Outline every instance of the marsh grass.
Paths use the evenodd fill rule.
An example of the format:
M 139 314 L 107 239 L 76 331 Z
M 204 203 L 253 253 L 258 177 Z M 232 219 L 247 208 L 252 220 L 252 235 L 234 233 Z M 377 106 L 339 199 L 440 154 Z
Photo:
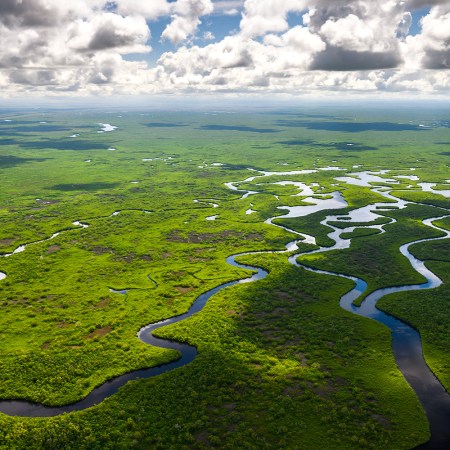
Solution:
M 185 312 L 199 294 L 227 281 L 243 278 L 250 273 L 227 265 L 224 259 L 231 254 L 250 251 L 280 250 L 295 237 L 282 229 L 262 223 L 266 218 L 284 214 L 277 206 L 306 204 L 295 187 L 267 184 L 287 179 L 322 185 L 321 195 L 340 190 L 350 206 L 332 213 L 344 216 L 349 210 L 387 199 L 369 189 L 343 184 L 334 179 L 346 172 L 322 171 L 308 175 L 259 179 L 241 186 L 261 193 L 247 198 L 225 186 L 226 182 L 243 180 L 255 174 L 247 168 L 275 171 L 297 170 L 337 165 L 351 171 L 391 169 L 398 175 L 415 174 L 423 181 L 444 182 L 448 177 L 448 157 L 443 153 L 450 135 L 447 128 L 388 130 L 375 124 L 399 122 L 399 114 L 364 111 L 356 128 L 347 129 L 319 110 L 300 114 L 299 120 L 281 124 L 283 114 L 124 113 L 80 112 L 16 113 L 8 123 L 0 122 L 0 253 L 9 253 L 21 244 L 43 240 L 62 230 L 60 235 L 0 261 L 0 270 L 8 275 L 0 284 L 1 318 L 0 348 L 1 398 L 23 398 L 55 406 L 75 401 L 112 376 L 176 358 L 176 352 L 143 345 L 136 336 L 140 326 Z M 158 330 L 158 335 L 196 344 L 200 354 L 190 365 L 153 379 L 130 382 L 111 398 L 88 410 L 48 419 L 25 419 L 0 415 L 0 443 L 5 448 L 282 448 L 385 449 L 411 448 L 427 440 L 427 422 L 415 396 L 398 371 L 391 355 L 389 332 L 382 326 L 340 310 L 338 298 L 351 287 L 351 282 L 315 274 L 288 265 L 286 253 L 242 256 L 242 262 L 267 268 L 271 275 L 261 282 L 226 289 L 211 299 L 204 311 L 183 322 Z M 320 256 L 302 256 L 301 263 L 365 278 L 371 291 L 379 287 L 423 281 L 397 250 L 402 243 L 439 234 L 420 223 L 423 218 L 436 216 L 436 207 L 411 205 L 405 210 L 384 211 L 382 215 L 399 221 L 385 226 L 387 233 L 372 235 L 372 231 L 354 231 L 351 249 Z M 383 308 L 416 326 L 423 336 L 425 357 L 438 376 L 448 386 L 448 337 L 446 307 L 447 285 L 437 290 L 396 295 L 380 302 Z M 277 219 L 273 222 L 315 236 L 319 245 L 333 245 L 327 235 L 332 229 L 319 224 L 329 212 L 324 211 L 299 219 Z M 448 261 L 446 247 L 431 242 L 411 249 L 442 277 L 446 277 Z M 396 191 L 395 196 L 440 207 L 450 207 L 448 198 L 415 190 Z M 439 120 L 439 112 L 402 111 L 401 122 L 427 120 Z M 114 132 L 98 134 L 100 122 L 119 126 Z M 351 117 L 352 111 L 336 111 L 332 116 Z M 357 143 L 360 151 L 349 151 L 347 143 Z M 72 224 L 76 221 L 89 224 L 87 229 Z M 49 123 L 45 129 L 37 125 L 42 119 Z M 124 296 L 109 289 L 128 290 Z M 220 216 L 214 221 L 204 220 L 210 215 Z M 301 251 L 315 247 L 301 243 Z

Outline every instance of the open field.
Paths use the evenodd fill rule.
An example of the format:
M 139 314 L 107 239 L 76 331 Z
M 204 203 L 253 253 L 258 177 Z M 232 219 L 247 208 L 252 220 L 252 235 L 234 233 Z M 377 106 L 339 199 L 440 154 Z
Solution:
M 340 309 L 338 299 L 353 287 L 352 281 L 307 271 L 289 264 L 286 253 L 263 253 L 284 250 L 285 244 L 298 238 L 301 252 L 333 246 L 330 224 L 343 231 L 341 239 L 351 239 L 350 247 L 300 256 L 299 261 L 309 267 L 359 277 L 368 283 L 367 295 L 379 288 L 420 283 L 425 280 L 399 251 L 401 244 L 444 235 L 422 221 L 447 214 L 449 209 L 450 124 L 443 109 L 415 111 L 327 109 L 310 110 L 260 111 L 246 114 L 230 111 L 205 112 L 49 111 L 0 111 L 0 273 L 1 330 L 0 335 L 0 399 L 23 399 L 53 407 L 77 402 L 107 380 L 130 371 L 166 363 L 179 357 L 175 351 L 146 345 L 136 337 L 140 327 L 186 312 L 199 294 L 252 273 L 225 263 L 228 256 L 246 252 L 263 252 L 238 257 L 240 262 L 268 270 L 266 279 L 223 289 L 211 298 L 203 310 L 188 319 L 158 330 L 155 335 L 196 346 L 200 354 L 190 364 L 154 378 L 130 382 L 94 408 L 50 418 L 25 418 L 0 414 L 0 448 L 174 448 L 411 449 L 429 439 L 428 421 L 415 394 L 398 369 L 392 354 L 390 332 L 383 325 Z M 450 391 L 449 264 L 448 240 L 414 244 L 409 250 L 445 283 L 434 290 L 397 293 L 380 299 L 380 308 L 419 330 L 427 363 L 446 389 Z M 368 220 L 346 222 L 351 211 L 378 203 L 391 203 Z M 317 212 L 285 218 L 287 208 L 310 207 L 316 200 Z M 375 184 L 408 203 L 402 207 L 373 188 Z M 364 176 L 350 174 L 369 172 L 382 180 L 359 184 Z M 316 245 L 276 225 L 316 238 Z M 442 229 L 450 230 L 450 218 L 435 222 Z M 331 214 L 337 219 L 320 224 Z

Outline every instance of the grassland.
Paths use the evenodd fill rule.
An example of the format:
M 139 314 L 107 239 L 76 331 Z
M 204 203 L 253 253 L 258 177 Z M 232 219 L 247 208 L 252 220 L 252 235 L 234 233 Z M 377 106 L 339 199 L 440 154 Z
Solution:
M 148 346 L 136 339 L 140 326 L 185 312 L 199 294 L 227 281 L 243 278 L 248 273 L 225 264 L 228 255 L 249 251 L 282 250 L 293 235 L 263 221 L 284 212 L 277 207 L 306 204 L 295 187 L 268 184 L 286 179 L 286 175 L 260 179 L 239 185 L 261 193 L 241 199 L 242 193 L 228 189 L 224 183 L 242 181 L 256 173 L 247 170 L 284 171 L 340 166 L 348 171 L 391 169 L 395 175 L 416 175 L 423 181 L 444 184 L 448 177 L 449 128 L 443 120 L 445 111 L 362 111 L 338 110 L 332 112 L 295 110 L 251 113 L 177 113 L 74 110 L 62 112 L 4 111 L 0 117 L 0 253 L 8 253 L 25 243 L 46 240 L 27 247 L 25 251 L 0 260 L 0 270 L 8 276 L 0 282 L 0 347 L 1 399 L 26 399 L 52 406 L 75 402 L 112 376 L 176 359 L 176 352 Z M 198 346 L 199 356 L 189 365 L 159 377 L 129 383 L 115 395 L 89 410 L 47 419 L 18 418 L 0 414 L 0 447 L 5 448 L 243 448 L 410 449 L 428 439 L 427 421 L 414 394 L 397 369 L 391 353 L 389 331 L 382 326 L 339 309 L 339 297 L 352 287 L 351 282 L 311 273 L 289 265 L 285 254 L 261 254 L 242 257 L 242 262 L 267 268 L 271 275 L 257 283 L 229 288 L 214 296 L 202 312 L 187 320 L 159 330 L 156 334 Z M 350 249 L 302 257 L 302 263 L 364 278 L 372 291 L 380 287 L 423 281 L 398 252 L 400 244 L 440 234 L 421 223 L 422 219 L 443 214 L 431 205 L 450 208 L 449 198 L 419 191 L 415 180 L 400 179 L 398 197 L 423 203 L 403 210 L 383 211 L 386 234 L 355 230 Z M 382 300 L 383 309 L 414 325 L 421 332 L 427 362 L 449 389 L 448 286 L 444 286 L 429 292 L 398 294 Z M 333 213 L 345 215 L 351 209 L 386 200 L 369 189 L 338 182 L 344 171 L 322 170 L 288 179 L 317 185 L 316 194 L 340 190 L 349 206 Z M 317 238 L 318 245 L 331 245 L 330 228 L 319 224 L 329 212 L 323 211 L 305 217 L 274 221 Z M 449 258 L 445 245 L 437 242 L 415 245 L 411 251 L 447 282 Z M 99 133 L 101 122 L 119 126 L 114 132 Z M 77 221 L 90 225 L 85 229 L 72 223 Z M 128 290 L 124 295 L 110 290 Z

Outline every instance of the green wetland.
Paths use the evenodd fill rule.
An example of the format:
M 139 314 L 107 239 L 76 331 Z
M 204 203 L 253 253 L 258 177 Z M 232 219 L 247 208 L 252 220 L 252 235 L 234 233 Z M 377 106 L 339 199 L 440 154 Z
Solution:
M 339 109 L 335 107 L 276 111 L 155 112 L 111 110 L 32 111 L 0 110 L 0 325 L 0 448 L 87 449 L 179 449 L 188 448 L 263 449 L 385 449 L 442 448 L 448 447 L 450 371 L 449 295 L 450 165 L 449 155 L 450 129 L 446 110 Z M 133 378 L 109 394 L 71 412 L 64 405 L 83 405 L 94 393 L 123 376 Z M 426 360 L 404 363 L 402 354 L 408 346 L 406 340 L 396 340 L 396 326 L 415 343 L 415 356 Z M 149 345 L 142 341 L 142 327 L 168 319 L 175 322 L 157 329 Z M 439 391 L 437 403 L 419 391 L 427 376 Z M 148 378 L 138 370 L 151 368 L 165 372 Z M 28 405 L 56 413 L 26 413 Z M 201 309 L 196 299 L 214 289 Z M 238 283 L 256 274 L 252 282 Z

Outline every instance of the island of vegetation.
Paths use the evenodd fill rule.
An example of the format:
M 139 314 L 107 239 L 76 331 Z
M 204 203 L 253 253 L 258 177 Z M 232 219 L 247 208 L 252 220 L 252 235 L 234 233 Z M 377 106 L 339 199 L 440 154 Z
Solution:
M 2 305 L 0 343 L 0 449 L 86 449 L 127 448 L 178 449 L 235 448 L 258 449 L 446 449 L 450 441 L 450 335 L 449 331 L 450 238 L 450 126 L 444 110 L 317 108 L 287 110 L 170 112 L 81 110 L 71 111 L 0 111 L 0 300 Z

